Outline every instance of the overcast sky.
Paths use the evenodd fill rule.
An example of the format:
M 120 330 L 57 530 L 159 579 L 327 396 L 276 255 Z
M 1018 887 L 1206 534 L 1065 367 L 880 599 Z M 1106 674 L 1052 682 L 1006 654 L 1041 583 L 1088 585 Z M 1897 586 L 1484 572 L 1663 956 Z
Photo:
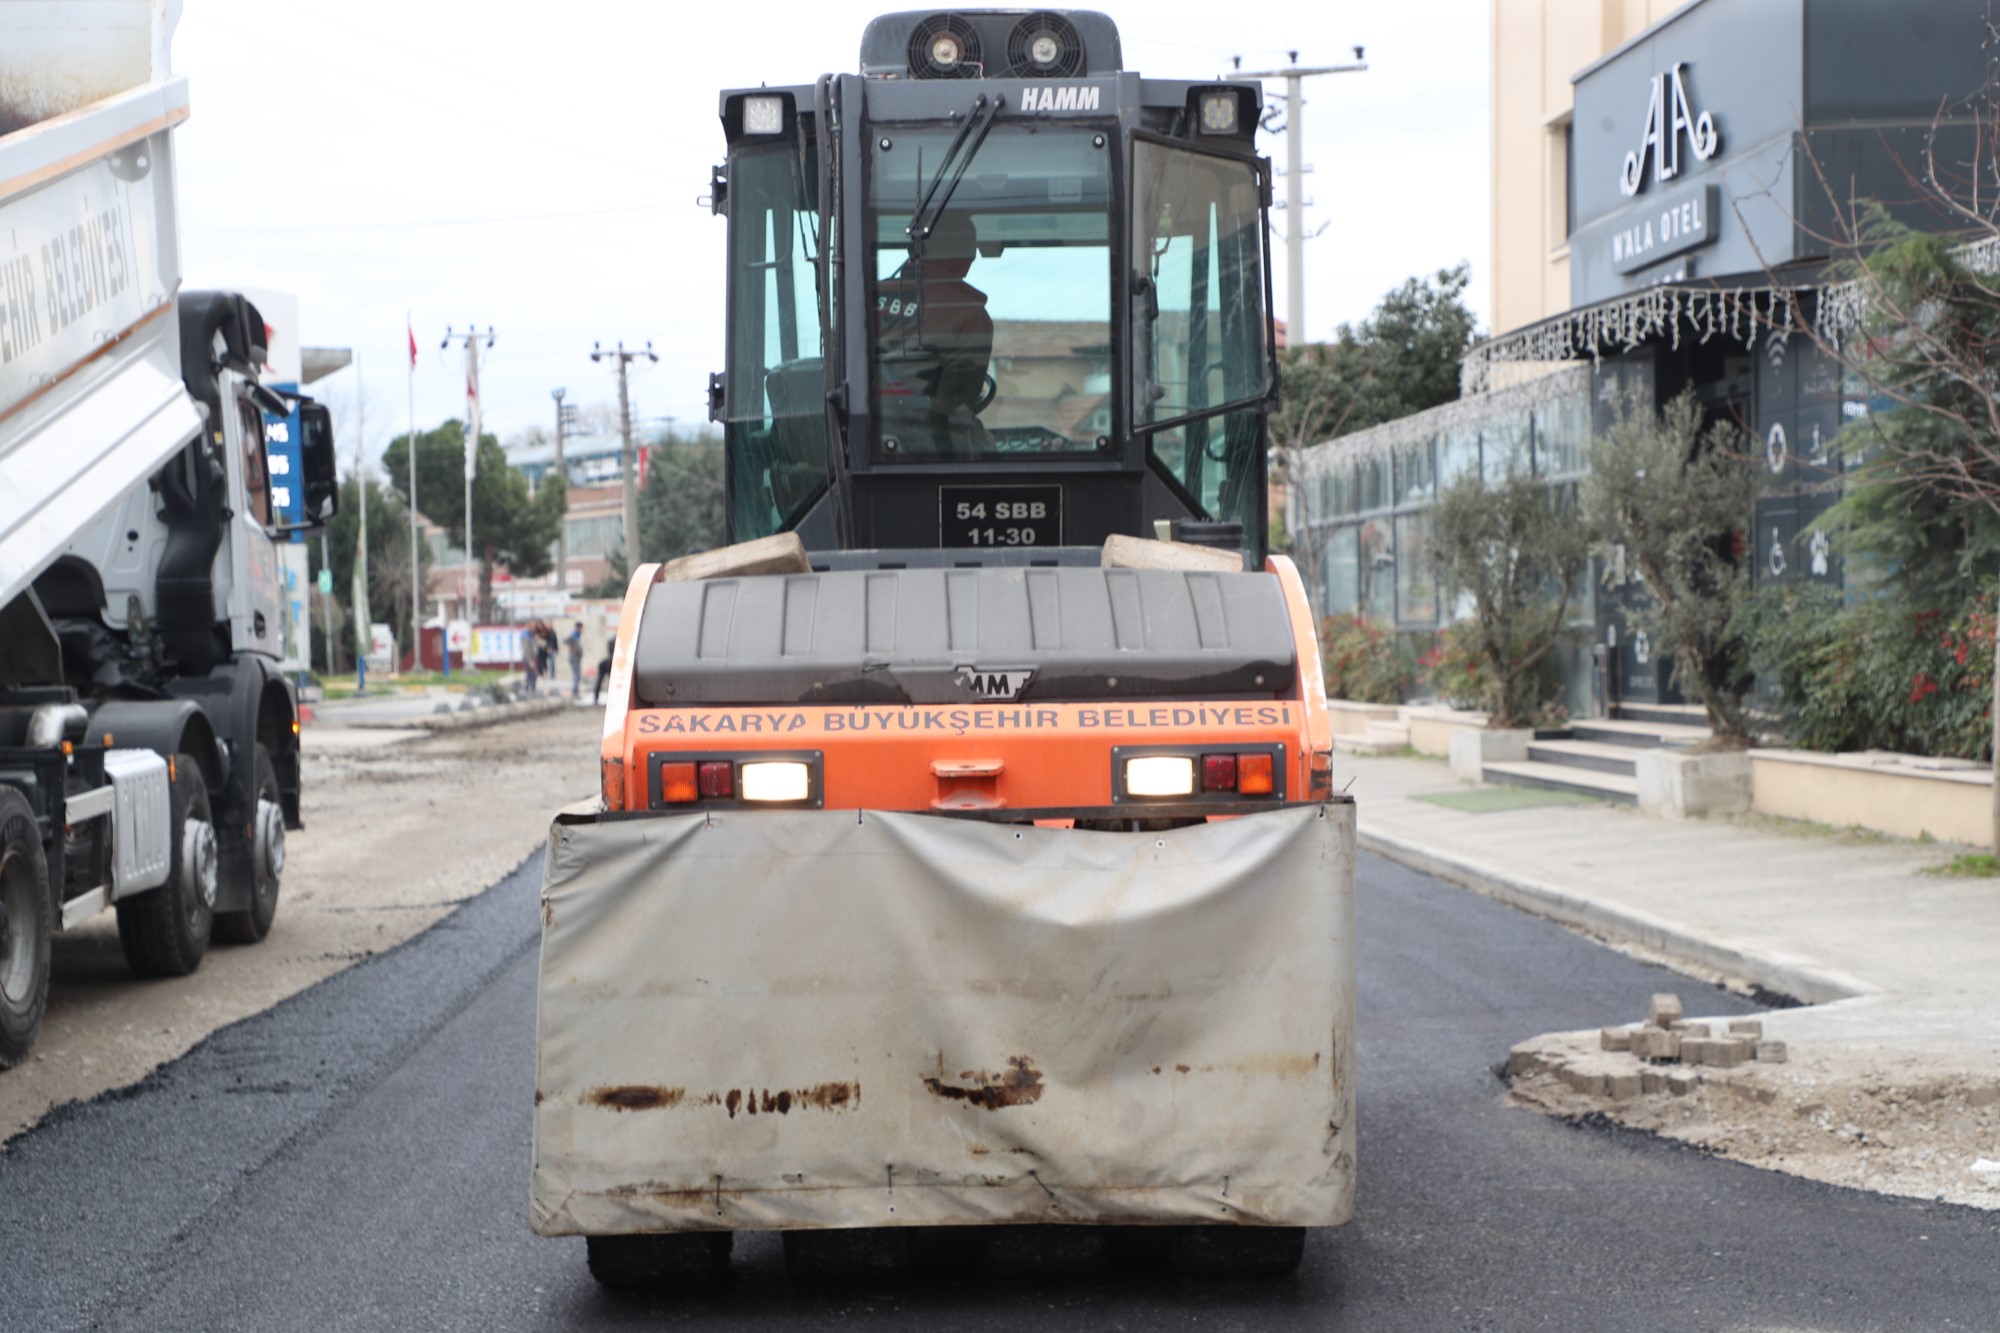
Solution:
M 405 311 L 417 332 L 416 417 L 423 428 L 464 411 L 460 352 L 438 350 L 446 326 L 493 325 L 497 339 L 482 373 L 486 425 L 503 437 L 552 419 L 552 387 L 585 405 L 616 400 L 610 370 L 588 361 L 592 340 L 652 343 L 661 361 L 634 374 L 633 397 L 645 419 L 704 420 L 706 373 L 722 368 L 723 222 L 695 204 L 724 148 L 715 109 L 720 88 L 795 83 L 854 69 L 865 21 L 896 6 L 854 0 L 526 4 L 432 0 L 349 0 L 335 7 L 254 0 L 187 0 L 174 45 L 175 69 L 190 78 L 193 117 L 177 132 L 185 267 L 189 287 L 260 286 L 297 293 L 304 342 L 355 348 L 362 364 L 370 458 L 407 423 Z M 1307 334 L 1320 340 L 1408 276 L 1470 260 L 1474 310 L 1489 323 L 1488 5 L 1482 0 L 1420 5 L 1332 3 L 1246 7 L 1188 0 L 1112 3 L 1129 69 L 1164 77 L 1216 77 L 1240 54 L 1247 70 L 1281 64 L 1293 48 L 1305 64 L 1346 62 L 1361 43 L 1371 70 L 1307 81 L 1308 229 L 1325 228 L 1307 247 Z M 351 370 L 322 385 L 343 408 L 353 392 Z M 1277 297 L 1283 314 L 1282 243 L 1274 239 Z M 1265 135 L 1260 149 L 1282 164 L 1283 138 Z

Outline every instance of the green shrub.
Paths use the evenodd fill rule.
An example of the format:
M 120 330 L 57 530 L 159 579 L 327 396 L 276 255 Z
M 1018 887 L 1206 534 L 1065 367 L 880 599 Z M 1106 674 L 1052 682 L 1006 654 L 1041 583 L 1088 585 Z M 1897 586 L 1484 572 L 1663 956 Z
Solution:
M 1396 704 L 1403 700 L 1413 669 L 1412 656 L 1393 631 L 1380 626 L 1359 615 L 1343 614 L 1328 617 L 1321 622 L 1322 657 L 1328 697 L 1372 704 Z
M 1440 587 L 1454 601 L 1467 605 L 1470 615 L 1451 626 L 1430 655 L 1445 672 L 1447 697 L 1474 698 L 1496 729 L 1529 726 L 1550 690 L 1571 598 L 1587 567 L 1589 537 L 1572 504 L 1533 473 L 1518 452 L 1504 460 L 1502 474 L 1492 478 L 1470 473 L 1443 489 L 1432 512 L 1433 557 Z
M 1800 748 L 1831 752 L 1873 749 L 1982 761 L 1991 759 L 1995 584 L 1990 580 L 1953 608 L 1915 610 L 1883 598 L 1843 606 L 1839 593 L 1822 587 L 1763 589 L 1745 610 L 1743 621 L 1756 671 L 1773 689 L 1787 735 Z
M 1470 622 L 1460 620 L 1440 631 L 1435 647 L 1417 658 L 1421 681 L 1440 698 L 1455 708 L 1484 710 L 1489 708 L 1492 692 L 1492 673 L 1478 647 L 1476 629 Z
M 1716 747 L 1734 748 L 1750 745 L 1753 731 L 1744 700 L 1752 684 L 1739 613 L 1752 592 L 1751 576 L 1732 539 L 1756 500 L 1762 474 L 1746 450 L 1743 428 L 1727 421 L 1704 427 L 1704 410 L 1690 388 L 1655 413 L 1645 396 L 1628 392 L 1615 403 L 1616 417 L 1607 429 L 1592 436 L 1585 449 L 1589 470 L 1579 487 L 1583 512 L 1608 547 L 1623 548 L 1624 561 L 1606 561 L 1607 573 L 1625 563 L 1640 576 L 1651 599 L 1638 613 L 1653 640 L 1672 651 L 1674 685 L 1703 704 Z
M 1502 716 L 1498 701 L 1501 691 L 1478 623 L 1471 619 L 1454 622 L 1439 633 L 1435 647 L 1416 658 L 1420 681 L 1440 698 L 1455 708 L 1480 710 L 1497 720 Z M 1538 652 L 1533 663 L 1527 663 L 1514 675 L 1513 688 L 1520 701 L 1520 713 L 1503 725 L 1555 726 L 1567 722 L 1567 710 L 1561 702 L 1562 683 L 1555 656 Z

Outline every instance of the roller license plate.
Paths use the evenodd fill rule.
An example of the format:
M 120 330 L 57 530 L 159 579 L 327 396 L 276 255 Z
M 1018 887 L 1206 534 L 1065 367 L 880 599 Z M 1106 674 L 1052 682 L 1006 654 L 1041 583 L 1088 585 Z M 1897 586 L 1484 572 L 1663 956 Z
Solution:
M 939 488 L 941 546 L 945 548 L 1059 546 L 1062 541 L 1062 487 L 1058 485 L 1019 485 L 1015 486 L 947 486 Z

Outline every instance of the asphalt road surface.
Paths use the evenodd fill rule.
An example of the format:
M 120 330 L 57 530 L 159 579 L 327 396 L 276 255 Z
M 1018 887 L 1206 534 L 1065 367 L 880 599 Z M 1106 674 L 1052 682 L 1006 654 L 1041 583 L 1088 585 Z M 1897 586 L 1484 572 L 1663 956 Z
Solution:
M 721 1329 L 864 1322 L 961 1330 L 1038 1328 L 1675 1329 L 1991 1329 L 2000 1318 L 2000 1215 L 1860 1194 L 1742 1167 L 1630 1133 L 1568 1126 L 1504 1106 L 1494 1067 L 1514 1040 L 1549 1030 L 1593 1026 L 1641 1012 L 1652 991 L 1694 986 L 1533 919 L 1370 857 L 1361 868 L 1360 1199 L 1355 1223 L 1311 1239 L 1299 1274 L 1276 1281 L 1186 1279 L 1141 1261 L 1088 1278 L 990 1277 L 959 1270 L 857 1285 L 797 1285 L 787 1279 L 775 1236 L 740 1237 L 733 1280 L 715 1291 L 630 1298 L 602 1293 L 586 1274 L 582 1241 L 534 1238 L 526 1223 L 538 862 L 532 862 L 422 936 L 216 1035 L 136 1088 L 63 1110 L 0 1155 L 0 1327 L 12 1329 L 518 1329 L 698 1322 Z M 1699 1009 L 1746 1011 L 1744 1002 L 1708 993 Z

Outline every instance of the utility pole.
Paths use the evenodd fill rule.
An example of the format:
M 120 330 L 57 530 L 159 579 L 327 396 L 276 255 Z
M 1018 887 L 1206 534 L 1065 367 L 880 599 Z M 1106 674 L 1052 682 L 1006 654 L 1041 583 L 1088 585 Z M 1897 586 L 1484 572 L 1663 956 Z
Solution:
M 331 612 L 332 598 L 330 593 L 321 594 L 323 639 L 325 645 L 326 675 L 331 676 L 335 670 L 335 642 L 331 627 Z M 321 563 L 329 589 L 331 585 L 330 547 L 327 532 L 323 527 L 320 533 Z
M 565 431 L 571 409 L 564 405 L 566 388 L 554 388 L 551 393 L 556 405 L 556 418 L 554 444 L 554 472 L 568 487 L 565 458 Z M 566 515 L 559 521 L 555 572 L 558 606 L 562 605 L 566 595 L 567 552 Z
M 628 362 L 642 357 L 657 364 L 658 359 L 648 340 L 643 350 L 626 351 L 621 340 L 612 351 L 603 350 L 600 343 L 593 343 L 592 362 L 614 361 L 618 378 L 621 440 L 621 464 L 624 555 L 628 577 L 638 566 L 638 506 L 635 482 L 635 456 L 628 388 Z
M 1287 138 L 1286 152 L 1287 196 L 1283 206 L 1286 211 L 1287 300 L 1287 347 L 1298 347 L 1306 344 L 1304 304 L 1304 190 L 1303 177 L 1307 169 L 1303 161 L 1302 80 L 1311 76 L 1366 71 L 1362 47 L 1356 45 L 1354 63 L 1321 67 L 1299 67 L 1299 51 L 1288 51 L 1289 66 L 1276 70 L 1235 73 L 1235 78 L 1285 78 L 1287 85 L 1285 133 Z
M 478 387 L 480 335 L 472 325 L 462 333 L 455 333 L 450 325 L 440 348 L 447 348 L 455 339 L 463 342 L 466 351 L 467 405 L 465 471 L 465 548 L 467 563 L 465 602 L 468 622 L 477 617 L 477 558 L 473 540 L 473 486 L 481 427 L 481 407 Z M 491 349 L 495 333 L 490 325 L 483 336 L 486 347 Z M 448 626 L 444 656 L 449 660 Z

